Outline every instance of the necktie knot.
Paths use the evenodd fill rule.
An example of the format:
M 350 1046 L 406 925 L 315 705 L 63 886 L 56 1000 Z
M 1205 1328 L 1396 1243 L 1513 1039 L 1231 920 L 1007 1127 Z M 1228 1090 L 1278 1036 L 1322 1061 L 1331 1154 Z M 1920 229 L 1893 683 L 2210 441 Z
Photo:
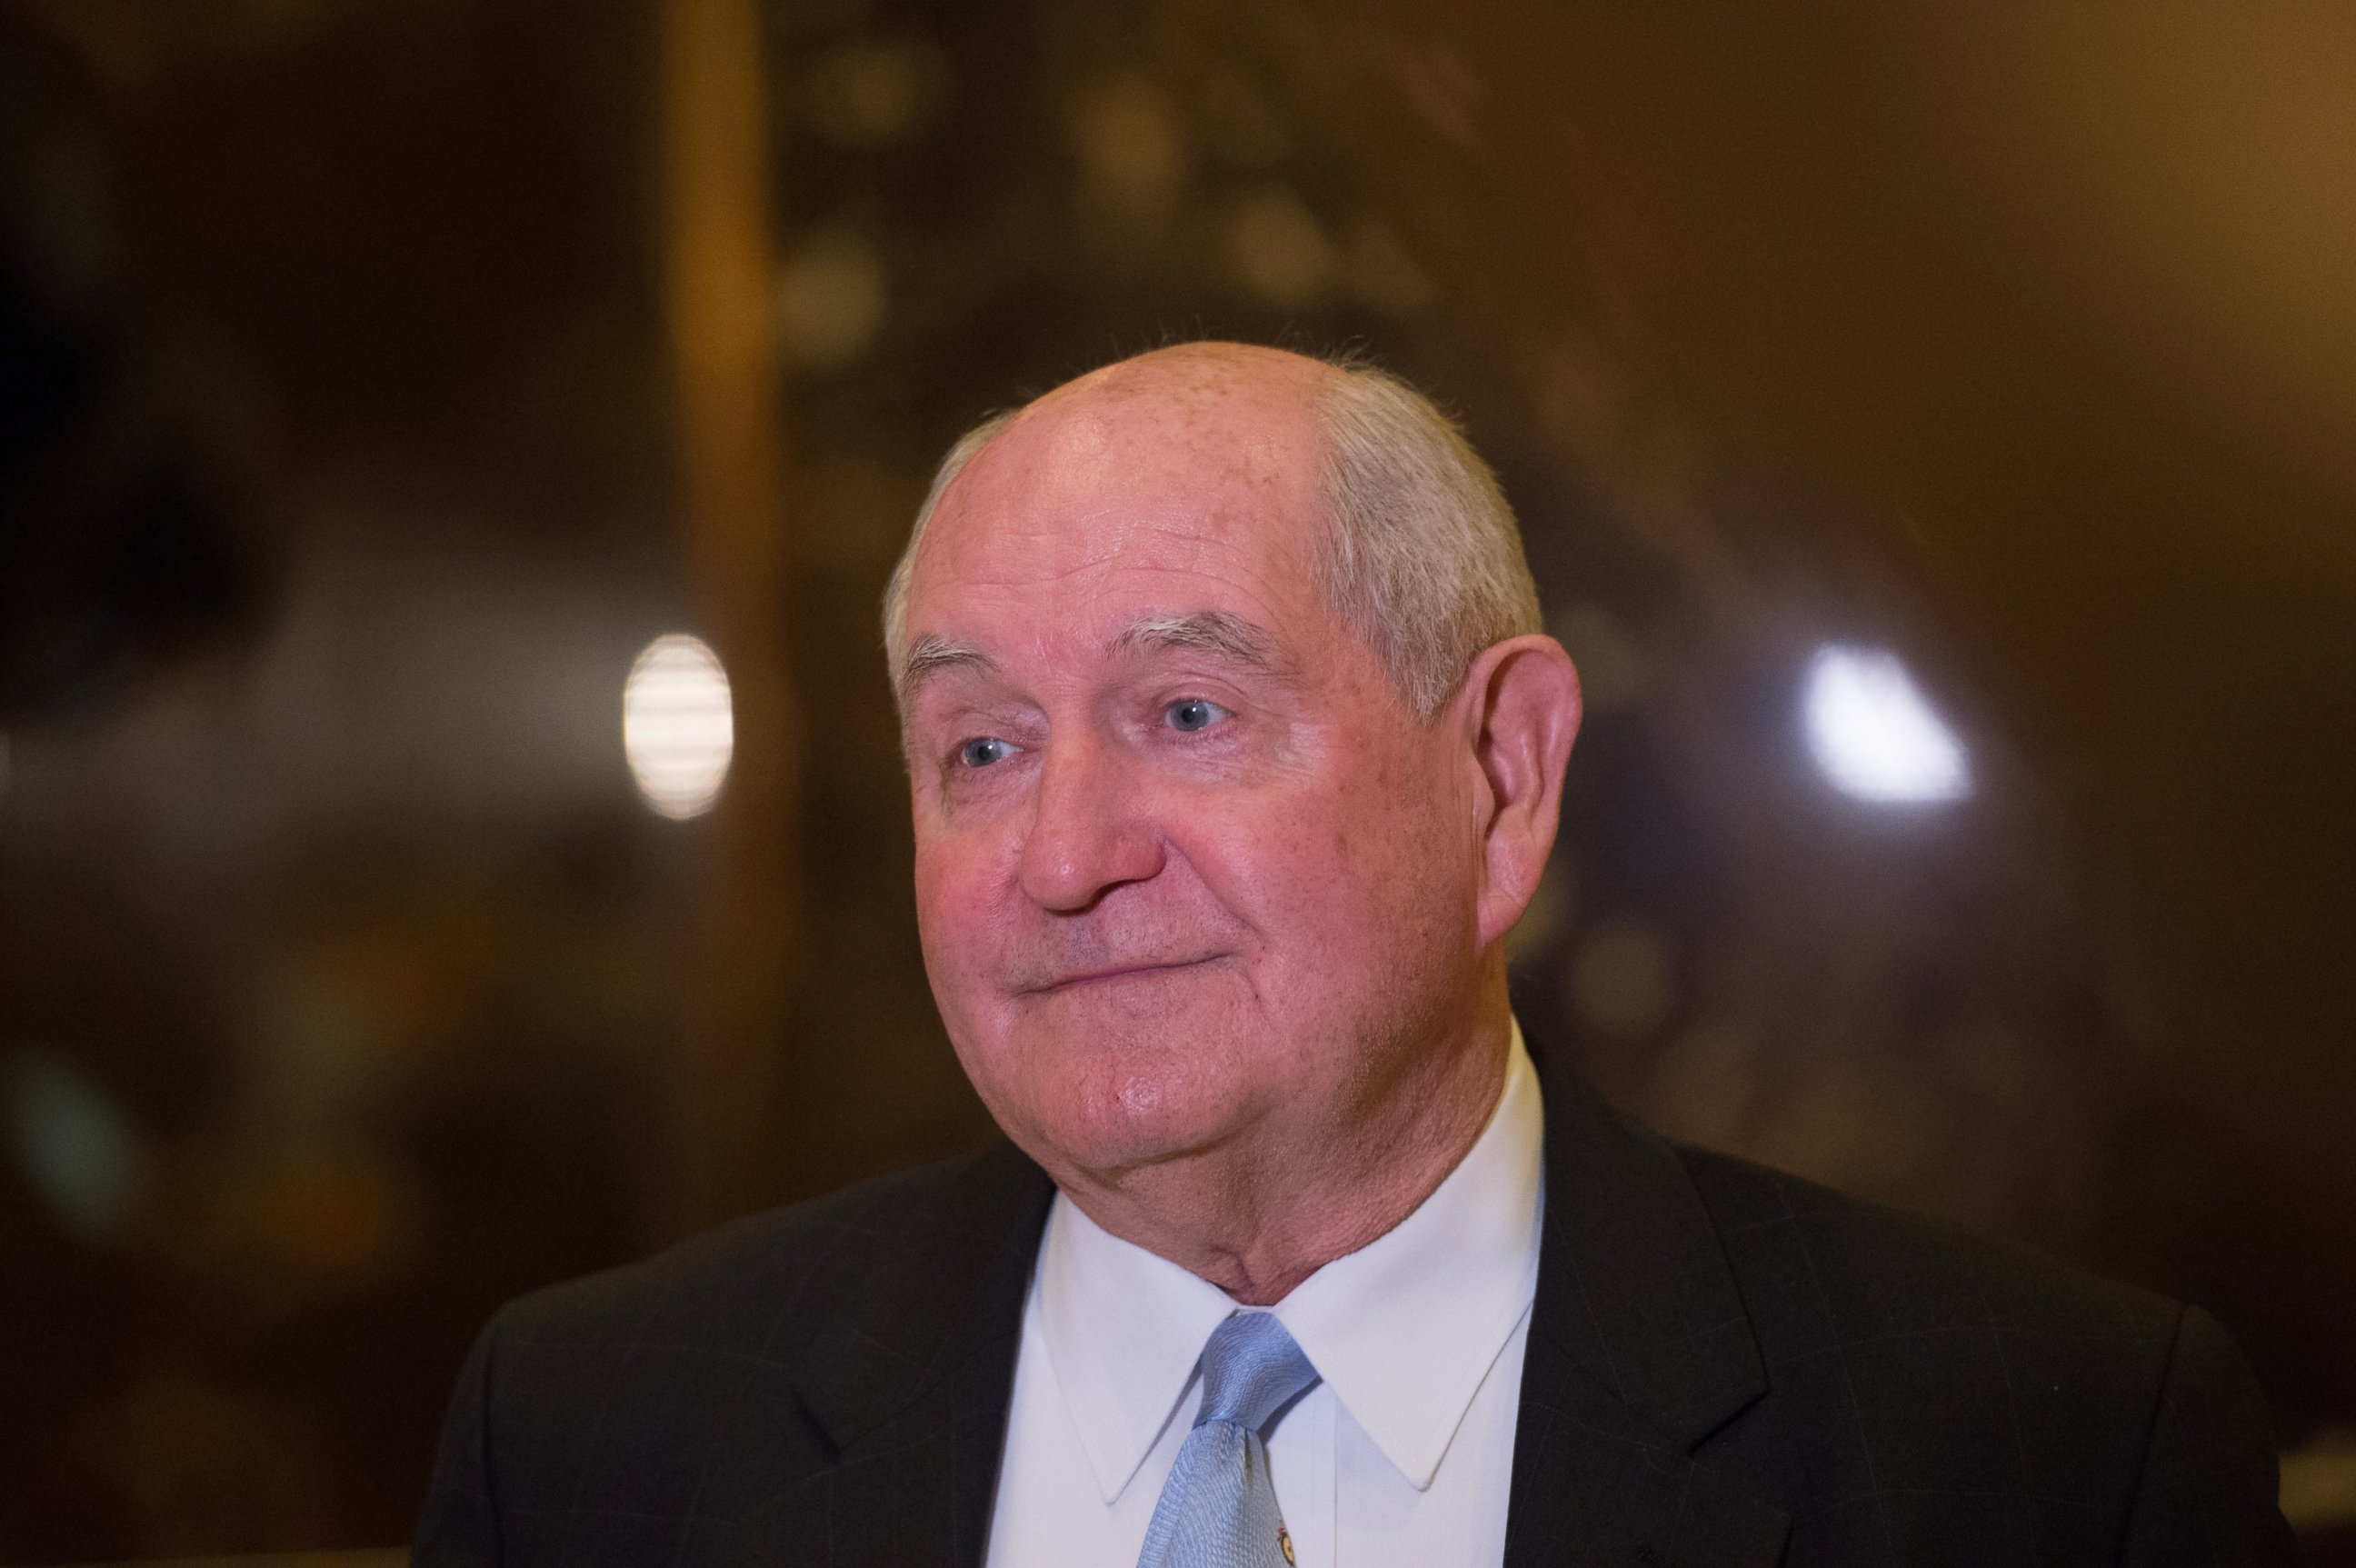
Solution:
M 1289 1568 L 1295 1557 L 1272 1483 L 1262 1431 L 1276 1414 L 1316 1382 L 1319 1375 L 1282 1325 L 1268 1313 L 1239 1313 L 1226 1319 L 1211 1336 L 1200 1358 L 1204 1398 L 1194 1427 L 1182 1444 L 1150 1524 L 1138 1568 Z
M 1204 1394 L 1195 1425 L 1215 1421 L 1229 1422 L 1249 1433 L 1259 1433 L 1272 1416 L 1319 1380 L 1319 1374 L 1280 1322 L 1269 1313 L 1240 1313 L 1227 1318 L 1210 1337 L 1201 1357 Z

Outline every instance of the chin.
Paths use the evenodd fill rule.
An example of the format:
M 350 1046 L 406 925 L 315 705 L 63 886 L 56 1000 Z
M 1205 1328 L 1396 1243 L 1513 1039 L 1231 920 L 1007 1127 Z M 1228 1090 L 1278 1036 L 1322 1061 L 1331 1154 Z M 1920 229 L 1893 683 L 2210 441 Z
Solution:
M 1010 1039 L 1000 1060 L 1012 1070 L 991 1075 L 995 1080 L 984 1097 L 1001 1126 L 1041 1165 L 1106 1172 L 1148 1165 L 1212 1145 L 1245 1119 L 1254 1095 L 1241 1070 L 1251 1058 L 1232 1034 L 1214 1028 L 1180 1026 L 1142 1030 Z
M 1115 1171 L 1149 1165 L 1215 1145 L 1240 1121 L 1234 1094 L 1201 1093 L 1193 1083 L 1173 1083 L 1158 1078 L 1133 1078 L 1099 1094 L 1082 1091 L 1066 1097 L 1051 1132 L 1066 1158 L 1095 1171 Z

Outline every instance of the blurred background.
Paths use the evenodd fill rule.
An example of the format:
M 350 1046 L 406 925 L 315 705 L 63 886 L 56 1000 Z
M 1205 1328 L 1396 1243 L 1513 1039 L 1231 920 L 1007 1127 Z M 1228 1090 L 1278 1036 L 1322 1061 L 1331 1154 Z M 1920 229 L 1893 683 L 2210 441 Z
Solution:
M 1558 861 L 1516 943 L 1528 1028 L 1665 1131 L 2015 1237 L 2211 1307 L 2251 1354 L 2289 1451 L 2285 1502 L 2325 1562 L 2356 1562 L 2356 15 L 2335 4 L 1635 7 L 1535 0 L 0 0 L 0 1559 L 37 1563 L 392 1547 L 407 1539 L 445 1393 L 474 1329 L 498 1301 L 716 1221 L 989 1138 L 931 1010 L 914 932 L 903 787 L 874 607 L 937 455 L 975 419 L 1119 355 L 1199 335 L 1369 353 L 1458 412 L 1521 510 L 1552 628 L 1583 665 L 1590 699 Z

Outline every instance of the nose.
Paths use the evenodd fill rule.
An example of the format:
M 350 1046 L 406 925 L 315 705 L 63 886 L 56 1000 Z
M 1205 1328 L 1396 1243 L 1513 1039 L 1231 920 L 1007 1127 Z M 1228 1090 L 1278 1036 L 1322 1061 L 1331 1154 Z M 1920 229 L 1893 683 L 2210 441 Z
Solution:
M 1165 851 L 1119 758 L 1087 737 L 1051 740 L 1038 775 L 1033 813 L 1023 847 L 1019 877 L 1024 894 L 1041 908 L 1063 914 L 1087 909 L 1115 886 L 1150 879 L 1162 869 Z

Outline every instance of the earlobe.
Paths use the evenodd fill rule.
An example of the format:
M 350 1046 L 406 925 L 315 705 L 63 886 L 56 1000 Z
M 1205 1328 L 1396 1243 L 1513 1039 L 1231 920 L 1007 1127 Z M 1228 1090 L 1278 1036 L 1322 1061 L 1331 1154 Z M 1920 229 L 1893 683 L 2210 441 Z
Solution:
M 1496 644 L 1477 659 L 1467 683 L 1478 725 L 1473 745 L 1487 798 L 1483 846 L 1482 940 L 1484 945 L 1510 930 L 1537 885 L 1558 830 L 1564 772 L 1582 714 L 1577 671 L 1565 650 L 1551 638 L 1533 635 Z

